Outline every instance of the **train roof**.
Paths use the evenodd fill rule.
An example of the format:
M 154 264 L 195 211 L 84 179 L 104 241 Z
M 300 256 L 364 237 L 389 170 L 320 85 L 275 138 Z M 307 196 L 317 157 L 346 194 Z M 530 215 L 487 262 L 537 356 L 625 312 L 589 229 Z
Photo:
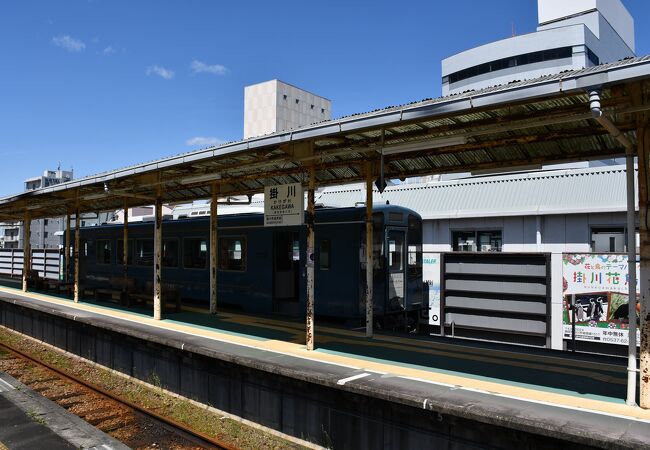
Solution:
M 352 221 L 365 219 L 366 208 L 364 203 L 358 203 L 356 206 L 346 207 L 320 206 L 315 209 L 316 217 L 316 223 L 322 223 L 351 220 Z M 263 213 L 259 212 L 248 212 L 241 213 L 218 215 L 219 222 L 233 222 L 233 224 L 238 222 L 249 223 L 252 221 L 263 221 Z M 373 213 L 380 212 L 386 213 L 395 212 L 402 212 L 416 217 L 421 220 L 420 214 L 413 210 L 402 206 L 385 203 L 373 204 Z M 169 224 L 199 223 L 209 220 L 209 214 L 196 217 L 165 220 L 162 223 Z M 110 223 L 108 224 L 97 225 L 81 228 L 85 230 L 115 228 L 122 228 L 124 223 Z M 129 222 L 129 228 L 153 225 L 154 221 L 150 220 L 149 221 Z

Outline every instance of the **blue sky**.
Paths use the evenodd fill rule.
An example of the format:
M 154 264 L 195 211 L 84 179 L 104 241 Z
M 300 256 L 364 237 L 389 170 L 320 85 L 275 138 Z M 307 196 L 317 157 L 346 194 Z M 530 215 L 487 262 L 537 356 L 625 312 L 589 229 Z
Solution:
M 534 31 L 537 23 L 537 0 L 376 1 L 328 1 L 106 0 L 4 0 L 0 5 L 0 151 L 3 164 L 0 197 L 21 191 L 24 179 L 60 165 L 64 169 L 74 168 L 76 178 L 201 148 L 212 143 L 242 139 L 243 129 L 243 90 L 246 85 L 277 78 L 331 99 L 334 117 L 440 96 L 440 59 L 471 47 L 511 36 L 513 25 L 518 34 Z M 623 0 L 635 19 L 637 55 L 650 54 L 650 3 L 646 0 Z

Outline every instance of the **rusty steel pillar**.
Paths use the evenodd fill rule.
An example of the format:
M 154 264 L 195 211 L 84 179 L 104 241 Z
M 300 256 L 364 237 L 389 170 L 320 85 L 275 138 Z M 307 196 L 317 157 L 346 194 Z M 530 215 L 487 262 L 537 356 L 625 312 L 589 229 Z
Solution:
M 31 244 L 30 240 L 31 236 L 31 219 L 29 213 L 25 213 L 23 223 L 24 236 L 23 245 L 23 267 L 22 288 L 23 292 L 28 292 L 28 285 L 29 273 L 31 270 Z
M 315 168 L 313 164 L 309 167 L 308 199 L 306 220 L 307 222 L 307 242 L 306 265 L 307 290 L 306 321 L 306 346 L 309 351 L 314 350 L 314 300 L 314 295 L 315 291 L 314 284 L 314 251 L 315 243 L 314 230 L 315 208 Z
M 631 406 L 636 406 L 637 368 L 637 347 L 636 332 L 637 328 L 636 319 L 637 314 L 636 309 L 637 302 L 636 295 L 636 239 L 635 226 L 636 208 L 634 182 L 634 154 L 633 149 L 627 149 L 626 155 L 627 203 L 627 231 L 628 275 L 628 334 L 629 338 L 628 347 L 628 377 L 626 403 Z
M 80 215 L 80 211 L 78 205 L 75 212 L 75 240 L 73 256 L 74 262 L 74 281 L 73 298 L 75 303 L 79 302 L 80 286 L 80 266 L 79 262 L 80 254 L 80 222 L 81 224 Z
M 366 297 L 365 301 L 366 309 L 366 337 L 373 337 L 373 284 L 374 280 L 373 243 L 373 180 L 372 163 L 368 162 L 366 165 Z
M 637 130 L 638 146 L 638 180 L 639 202 L 640 244 L 640 319 L 640 406 L 645 409 L 650 409 L 650 229 L 648 203 L 648 191 L 650 180 L 649 174 L 650 166 L 650 128 L 646 122 Z
M 128 265 L 129 243 L 128 245 L 129 227 L 128 223 L 129 221 L 129 212 L 128 203 L 125 198 L 124 205 L 123 228 L 123 250 L 122 254 L 123 262 L 122 266 L 123 278 L 123 286 L 122 290 L 123 296 L 123 301 L 125 301 L 128 295 Z
M 65 243 L 64 248 L 64 280 L 67 284 L 70 281 L 71 267 L 71 214 L 69 211 L 66 215 Z
M 162 199 L 161 195 L 157 195 L 155 203 L 155 219 L 154 242 L 154 274 L 153 295 L 154 311 L 153 315 L 155 320 L 161 320 L 162 291 L 161 282 L 162 254 Z
M 218 258 L 218 240 L 217 221 L 218 207 L 217 209 L 219 185 L 215 182 L 212 186 L 212 197 L 210 207 L 210 314 L 217 314 L 217 301 L 218 297 L 217 284 Z

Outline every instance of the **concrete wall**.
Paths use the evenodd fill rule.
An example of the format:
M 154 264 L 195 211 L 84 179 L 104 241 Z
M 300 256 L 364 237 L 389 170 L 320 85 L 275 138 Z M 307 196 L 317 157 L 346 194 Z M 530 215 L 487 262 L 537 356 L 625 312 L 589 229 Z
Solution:
M 46 225 L 46 219 L 33 220 L 31 226 L 31 234 L 30 241 L 32 248 L 58 248 L 61 243 L 61 236 L 55 235 L 56 231 L 63 231 L 65 228 L 65 219 L 61 218 L 49 218 Z
M 597 9 L 604 18 L 623 40 L 632 51 L 634 51 L 634 20 L 620 0 L 538 0 L 538 22 L 542 25 L 564 19 L 568 17 Z M 593 32 L 598 36 L 598 31 L 597 24 L 592 23 L 590 26 Z
M 567 19 L 559 23 L 553 23 L 538 27 L 538 31 L 555 29 L 558 30 L 568 26 L 584 25 L 586 27 L 585 34 L 585 43 L 599 58 L 601 64 L 604 63 L 614 62 L 626 57 L 632 57 L 635 55 L 632 47 L 624 40 L 604 17 L 596 12 L 587 14 Z
M 244 139 L 293 129 L 331 119 L 331 102 L 327 99 L 278 80 L 271 80 L 266 82 L 245 87 L 244 112 Z
M 366 391 L 353 392 L 342 387 L 324 385 L 329 373 L 318 382 L 307 380 L 322 378 L 312 374 L 308 360 L 299 359 L 293 371 L 301 374 L 302 379 L 283 374 L 277 363 L 261 362 L 255 367 L 234 363 L 242 357 L 217 352 L 210 356 L 208 349 L 193 343 L 194 339 L 190 335 L 183 345 L 163 331 L 156 337 L 145 332 L 135 332 L 127 325 L 114 325 L 108 318 L 93 322 L 83 317 L 61 317 L 50 309 L 40 310 L 37 304 L 21 305 L 3 298 L 0 302 L 0 325 L 32 337 L 78 356 L 147 382 L 156 377 L 161 387 L 226 412 L 328 448 L 345 449 L 486 448 L 493 449 L 525 448 L 530 449 L 554 449 L 571 448 L 573 444 L 561 441 L 546 430 L 537 435 L 534 428 L 516 429 L 504 409 L 493 413 L 500 420 L 472 420 L 486 408 L 473 392 L 466 400 L 461 391 L 445 402 L 446 409 L 439 413 L 435 384 L 427 386 L 427 392 L 435 398 L 412 407 L 410 397 L 419 400 L 420 393 L 405 389 L 403 396 L 379 387 L 377 396 L 368 395 Z M 589 442 L 581 442 L 581 448 L 590 449 Z M 510 421 L 507 427 L 499 424 Z

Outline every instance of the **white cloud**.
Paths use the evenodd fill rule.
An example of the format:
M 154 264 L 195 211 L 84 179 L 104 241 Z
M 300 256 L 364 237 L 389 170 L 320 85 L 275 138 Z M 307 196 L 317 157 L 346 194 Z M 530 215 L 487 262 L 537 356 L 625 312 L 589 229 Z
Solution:
M 216 146 L 224 143 L 224 141 L 215 137 L 204 137 L 199 136 L 188 139 L 186 142 L 186 146 L 199 146 L 203 147 Z
M 149 75 L 154 74 L 159 76 L 164 79 L 169 80 L 173 79 L 175 75 L 174 71 L 161 66 L 155 65 L 147 67 L 146 74 Z
M 80 40 L 73 38 L 68 35 L 60 35 L 52 38 L 52 42 L 53 44 L 66 50 L 69 52 L 79 52 L 83 51 L 86 47 L 85 43 Z
M 219 64 L 215 64 L 211 65 L 205 63 L 197 60 L 193 60 L 190 66 L 190 68 L 194 74 L 201 73 L 207 73 L 217 75 L 225 75 L 229 70 L 224 66 Z
M 115 48 L 109 45 L 110 46 L 105 47 L 102 53 L 104 54 L 102 55 L 108 56 L 116 53 L 117 51 Z

